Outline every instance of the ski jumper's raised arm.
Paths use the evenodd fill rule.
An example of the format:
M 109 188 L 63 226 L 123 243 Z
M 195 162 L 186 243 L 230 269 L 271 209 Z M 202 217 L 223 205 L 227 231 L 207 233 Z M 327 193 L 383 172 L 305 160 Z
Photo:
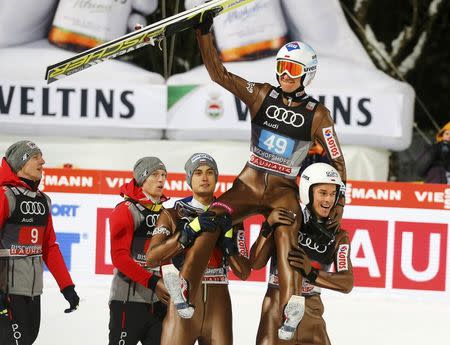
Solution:
M 220 85 L 229 91 L 245 103 L 249 109 L 252 118 L 254 117 L 261 106 L 265 97 L 271 89 L 270 84 L 265 83 L 263 84 L 250 82 L 228 71 L 223 65 L 213 41 L 211 32 L 202 36 L 200 30 L 196 30 L 196 34 L 203 62 L 212 80 Z

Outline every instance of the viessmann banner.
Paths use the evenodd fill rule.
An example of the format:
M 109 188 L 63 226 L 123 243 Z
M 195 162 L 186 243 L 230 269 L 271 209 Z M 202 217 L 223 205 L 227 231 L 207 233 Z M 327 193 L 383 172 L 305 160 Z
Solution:
M 355 275 L 355 286 L 383 291 L 427 291 L 446 294 L 450 292 L 449 263 L 450 187 L 443 185 L 431 185 L 404 183 L 390 183 L 350 181 L 347 186 L 347 203 L 344 214 L 343 227 L 349 232 L 351 239 L 351 254 Z M 108 218 L 114 207 L 122 199 L 118 196 L 120 185 L 131 179 L 131 172 L 63 169 L 46 169 L 41 186 L 51 197 L 53 202 L 52 213 L 59 243 L 72 274 L 79 283 L 86 285 L 106 285 L 110 283 L 112 268 L 110 254 Z M 165 194 L 172 198 L 165 204 L 169 208 L 176 199 L 189 195 L 189 189 L 184 179 L 184 174 L 170 173 L 165 188 Z M 262 216 L 254 216 L 245 221 L 247 244 L 249 248 L 259 233 Z M 231 187 L 234 176 L 221 176 L 217 188 L 217 197 Z M 254 271 L 248 281 L 266 283 L 267 273 L 266 269 Z

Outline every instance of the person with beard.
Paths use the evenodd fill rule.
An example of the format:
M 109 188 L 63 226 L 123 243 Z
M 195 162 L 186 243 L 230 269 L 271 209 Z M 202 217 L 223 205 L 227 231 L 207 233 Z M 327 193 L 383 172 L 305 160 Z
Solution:
M 323 317 L 324 308 L 321 298 L 321 289 L 324 288 L 348 294 L 353 289 L 353 275 L 350 257 L 350 242 L 347 232 L 338 226 L 327 226 L 327 221 L 333 208 L 337 206 L 337 200 L 342 184 L 338 172 L 331 166 L 325 163 L 314 163 L 305 169 L 301 176 L 299 191 L 301 203 L 305 206 L 303 210 L 304 216 L 299 228 L 298 244 L 289 252 L 288 259 L 292 267 L 300 272 L 303 277 L 302 294 L 305 298 L 305 310 L 296 337 L 288 344 L 303 345 L 329 345 L 330 342 Z M 274 244 L 274 235 L 281 224 L 295 224 L 294 216 L 287 210 L 282 208 L 278 208 L 273 210 L 262 225 L 260 233 L 251 249 L 250 258 L 253 270 L 263 268 L 271 257 L 269 282 L 262 306 L 260 322 L 257 335 L 256 345 L 265 345 L 286 344 L 285 340 L 280 342 L 277 337 L 277 329 L 281 321 L 276 305 L 280 299 L 278 268 L 277 267 L 278 257 Z M 329 269 L 334 265 L 334 273 Z
M 167 287 L 181 317 L 188 318 L 193 316 L 195 305 L 192 299 L 197 293 L 204 270 L 221 232 L 240 222 L 245 218 L 254 214 L 262 214 L 267 217 L 273 209 L 280 207 L 290 210 L 298 223 L 302 223 L 302 214 L 299 207 L 296 178 L 310 147 L 315 139 L 325 149 L 331 163 L 339 172 L 345 183 L 346 177 L 344 158 L 334 128 L 334 124 L 329 111 L 326 107 L 306 93 L 305 88 L 314 78 L 317 67 L 317 58 L 313 49 L 303 42 L 295 41 L 284 45 L 277 54 L 275 72 L 279 85 L 275 86 L 265 83 L 251 82 L 229 72 L 224 66 L 214 45 L 212 35 L 209 31 L 213 21 L 213 15 L 206 13 L 201 24 L 197 27 L 196 34 L 203 61 L 211 79 L 232 93 L 248 107 L 251 118 L 251 140 L 249 160 L 234 182 L 233 187 L 223 194 L 203 213 L 184 229 L 185 236 L 180 237 L 180 241 L 187 240 L 183 245 L 187 245 L 195 240 L 191 249 L 186 254 L 185 262 L 178 277 L 173 275 L 173 282 Z M 274 240 L 278 256 L 279 281 L 280 285 L 279 312 L 282 319 L 278 334 L 280 339 L 287 340 L 292 338 L 301 319 L 301 312 L 304 308 L 304 300 L 301 294 L 301 279 L 298 272 L 292 269 L 287 260 L 289 249 L 297 243 L 297 229 L 294 224 L 283 224 L 278 227 Z M 343 196 L 339 196 L 339 203 L 331 212 L 328 222 L 330 226 L 336 226 L 341 218 L 344 204 Z
M 64 311 L 68 313 L 77 309 L 80 300 L 75 290 L 75 286 L 71 278 L 56 240 L 51 211 L 51 199 L 38 188 L 43 172 L 44 160 L 40 149 L 36 144 L 28 140 L 23 140 L 15 143 L 8 148 L 2 161 L 0 172 L 0 324 L 0 345 L 26 345 L 33 344 L 39 333 L 41 313 L 41 295 L 43 291 L 43 273 L 45 264 L 57 282 L 65 299 L 69 302 L 70 307 Z
M 166 306 L 169 296 L 159 273 L 159 268 L 151 269 L 146 266 L 146 251 L 149 246 L 157 220 L 163 208 L 162 203 L 168 199 L 162 194 L 167 175 L 166 167 L 158 157 L 145 157 L 138 160 L 134 165 L 133 174 L 134 178 L 129 182 L 121 186 L 120 194 L 125 199 L 115 207 L 109 219 L 111 238 L 111 256 L 114 267 L 114 274 L 111 287 L 109 307 L 110 311 L 109 334 L 109 345 L 134 345 L 139 342 L 144 345 L 156 345 L 160 344 L 162 321 L 166 312 Z

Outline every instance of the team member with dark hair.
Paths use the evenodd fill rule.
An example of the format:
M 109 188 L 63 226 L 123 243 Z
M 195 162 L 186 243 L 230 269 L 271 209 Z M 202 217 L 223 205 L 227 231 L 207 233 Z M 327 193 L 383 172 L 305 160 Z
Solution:
M 231 345 L 233 340 L 232 329 L 232 314 L 227 275 L 228 264 L 239 278 L 246 280 L 250 272 L 250 265 L 246 248 L 243 228 L 239 227 L 235 233 L 230 229 L 222 234 L 210 258 L 202 278 L 202 288 L 193 299 L 197 307 L 192 318 L 188 319 L 181 318 L 177 313 L 176 306 L 170 302 L 167 316 L 164 321 L 161 345 L 192 345 L 198 340 L 201 345 Z M 182 232 L 178 231 L 199 215 L 204 212 L 214 200 L 214 192 L 218 176 L 218 170 L 216 162 L 208 153 L 196 153 L 189 158 L 185 165 L 186 179 L 194 195 L 177 201 L 172 209 L 165 209 L 158 220 L 153 239 L 147 255 L 148 265 L 156 267 L 172 261 L 179 269 L 182 265 L 185 252 L 190 249 L 183 247 L 178 240 Z M 170 274 L 178 275 L 178 270 L 172 265 L 162 266 L 164 282 Z
M 45 161 L 39 148 L 34 142 L 23 140 L 15 143 L 8 148 L 2 161 L 2 165 L 0 169 L 0 223 L 0 345 L 28 345 L 34 343 L 37 337 L 40 326 L 40 296 L 43 291 L 43 265 L 44 261 L 56 281 L 63 295 L 71 306 L 64 311 L 68 313 L 78 308 L 79 299 L 57 243 L 52 220 L 50 198 L 38 189 L 41 178 Z
M 144 345 L 156 345 L 160 343 L 162 321 L 165 315 L 167 303 L 169 296 L 163 282 L 160 278 L 159 268 L 152 270 L 146 266 L 145 253 L 150 243 L 157 220 L 163 208 L 162 204 L 166 199 L 163 194 L 163 190 L 167 175 L 166 168 L 159 158 L 153 157 L 145 157 L 138 160 L 135 165 L 133 171 L 134 178 L 120 188 L 124 201 L 118 204 L 110 216 L 111 246 L 111 252 L 112 262 L 115 267 L 110 296 L 109 345 L 134 345 L 140 342 Z
M 330 344 L 323 315 L 324 309 L 320 295 L 321 287 L 349 294 L 353 287 L 353 276 L 350 258 L 350 244 L 347 232 L 341 229 L 339 225 L 331 227 L 326 224 L 331 211 L 336 206 L 341 187 L 341 180 L 337 171 L 330 165 L 323 163 L 315 163 L 306 168 L 301 176 L 300 183 L 300 200 L 305 206 L 303 220 L 299 228 L 298 246 L 289 253 L 288 259 L 293 267 L 301 272 L 303 279 L 302 293 L 305 298 L 305 311 L 299 326 L 297 336 L 292 343 L 299 345 L 326 345 Z M 251 249 L 251 256 L 252 268 L 259 269 L 266 266 L 267 260 L 271 258 L 269 281 L 268 287 L 263 302 L 256 344 L 261 345 L 271 345 L 280 344 L 277 335 L 277 329 L 281 321 L 276 306 L 280 297 L 277 263 L 277 258 L 273 239 L 279 224 L 294 224 L 295 220 L 292 214 L 287 210 L 280 207 L 272 211 L 262 226 L 260 234 Z M 330 267 L 334 264 L 335 272 L 330 272 Z

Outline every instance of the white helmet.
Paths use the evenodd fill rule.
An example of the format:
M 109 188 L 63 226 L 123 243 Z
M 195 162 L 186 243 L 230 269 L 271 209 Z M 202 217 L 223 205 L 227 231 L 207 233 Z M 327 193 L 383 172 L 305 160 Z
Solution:
M 308 206 L 312 200 L 312 192 L 311 187 L 316 184 L 333 184 L 337 185 L 337 194 L 335 202 L 333 206 L 334 207 L 338 201 L 339 192 L 342 184 L 341 178 L 338 172 L 335 168 L 328 164 L 324 163 L 314 163 L 307 167 L 302 173 L 300 178 L 299 189 L 300 201 L 306 206 Z
M 318 63 L 317 59 L 316 54 L 312 47 L 302 42 L 298 41 L 294 41 L 284 45 L 279 51 L 276 58 L 277 64 L 277 75 L 280 76 L 284 73 L 287 73 L 293 78 L 301 77 L 305 75 L 303 82 L 303 86 L 307 86 L 313 79 L 315 75 Z M 289 69 L 286 70 L 278 63 L 282 61 L 293 62 L 294 64 L 301 65 L 301 68 L 293 75 L 289 73 Z

